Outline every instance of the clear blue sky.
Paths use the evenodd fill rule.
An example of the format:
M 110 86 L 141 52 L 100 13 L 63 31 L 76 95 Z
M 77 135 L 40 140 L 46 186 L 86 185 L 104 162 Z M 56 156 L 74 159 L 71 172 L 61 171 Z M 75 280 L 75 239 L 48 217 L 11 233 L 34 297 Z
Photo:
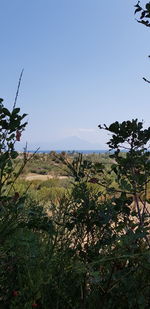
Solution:
M 0 97 L 4 98 L 5 102 L 8 107 L 12 106 L 19 76 L 21 69 L 24 68 L 24 73 L 18 103 L 22 111 L 28 113 L 28 127 L 22 140 L 37 144 L 42 141 L 47 142 L 70 136 L 77 136 L 90 142 L 99 142 L 103 148 L 105 139 L 103 133 L 97 129 L 98 124 L 109 124 L 114 121 L 121 121 L 134 118 L 144 119 L 145 125 L 149 125 L 149 110 L 150 86 L 142 80 L 143 76 L 150 78 L 150 65 L 148 57 L 150 50 L 149 29 L 135 22 L 134 9 L 137 0 L 116 0 L 110 1 L 90 0 L 0 0 Z

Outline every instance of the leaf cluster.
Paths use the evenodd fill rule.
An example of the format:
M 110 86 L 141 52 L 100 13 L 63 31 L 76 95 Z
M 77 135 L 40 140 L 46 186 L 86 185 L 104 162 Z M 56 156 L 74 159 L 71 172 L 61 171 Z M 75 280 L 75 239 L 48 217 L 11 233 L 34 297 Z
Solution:
M 140 4 L 140 1 L 138 1 L 138 2 L 135 6 L 136 10 L 135 8 L 135 14 L 140 13 L 140 19 L 136 21 L 138 21 L 140 23 L 145 25 L 146 27 L 150 27 L 150 21 L 149 23 L 150 13 L 150 2 L 148 2 L 145 4 L 145 8 L 142 8 Z

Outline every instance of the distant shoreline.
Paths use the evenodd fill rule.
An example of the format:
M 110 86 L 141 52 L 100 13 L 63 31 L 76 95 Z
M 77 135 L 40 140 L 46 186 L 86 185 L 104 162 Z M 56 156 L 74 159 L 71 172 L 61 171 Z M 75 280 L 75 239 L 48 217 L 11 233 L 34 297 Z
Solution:
M 60 153 L 64 151 L 65 152 L 69 154 L 75 153 L 90 154 L 95 154 L 93 153 L 98 154 L 107 153 L 111 151 L 108 150 L 38 150 L 37 153 L 49 153 L 53 151 L 57 153 Z M 34 151 L 36 150 L 27 150 L 27 152 L 32 153 L 36 152 Z

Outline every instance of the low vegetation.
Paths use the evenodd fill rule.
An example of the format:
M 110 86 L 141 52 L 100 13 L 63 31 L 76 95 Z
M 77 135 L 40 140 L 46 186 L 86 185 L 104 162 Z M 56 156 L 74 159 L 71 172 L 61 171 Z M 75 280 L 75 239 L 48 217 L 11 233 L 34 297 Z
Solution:
M 110 154 L 87 156 L 63 153 L 59 155 L 55 153 L 45 154 L 20 154 L 15 151 L 15 145 L 21 138 L 22 132 L 25 128 L 24 119 L 26 115 L 21 115 L 19 108 L 14 107 L 12 112 L 5 108 L 1 98 L 0 105 L 0 203 L 1 217 L 0 224 L 1 246 L 0 251 L 1 255 L 0 308 L 21 309 L 37 308 L 52 309 L 85 309 L 102 308 L 107 309 L 150 308 L 150 287 L 149 280 L 150 268 L 149 205 L 150 155 L 147 147 L 150 137 L 150 128 L 143 130 L 143 124 L 136 119 L 120 123 L 116 122 L 108 126 L 99 127 L 108 131 L 112 134 L 108 145 L 111 150 Z M 52 175 L 52 179 L 30 181 L 26 179 L 28 174 L 40 174 Z M 60 178 L 60 176 L 67 176 L 67 178 Z M 126 152 L 122 152 L 123 147 Z

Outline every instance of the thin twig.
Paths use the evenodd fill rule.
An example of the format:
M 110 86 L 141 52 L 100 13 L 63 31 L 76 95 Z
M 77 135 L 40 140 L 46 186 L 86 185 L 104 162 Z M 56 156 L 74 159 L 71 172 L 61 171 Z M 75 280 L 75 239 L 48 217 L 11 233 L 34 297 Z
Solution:
M 22 69 L 19 79 L 16 93 L 14 102 L 13 109 L 13 111 L 16 106 L 17 100 L 19 93 L 21 82 L 24 70 L 25 69 Z
M 12 189 L 15 182 L 18 178 L 23 170 L 27 162 L 28 162 L 33 158 L 35 154 L 39 151 L 40 147 L 39 148 L 38 147 L 36 151 L 34 151 L 34 153 L 30 156 L 32 157 L 28 157 L 30 158 L 26 160 L 26 162 L 24 162 L 22 166 L 20 168 L 17 174 L 16 174 L 14 179 L 8 191 L 7 196 L 8 196 L 11 191 L 11 189 Z
M 150 83 L 150 81 L 144 77 L 143 76 L 143 80 L 148 83 Z

